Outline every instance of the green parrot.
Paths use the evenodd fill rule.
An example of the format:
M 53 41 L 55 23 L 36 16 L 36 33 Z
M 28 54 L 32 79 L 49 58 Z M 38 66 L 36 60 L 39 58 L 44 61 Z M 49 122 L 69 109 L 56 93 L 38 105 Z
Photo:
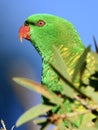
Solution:
M 72 73 L 73 75 L 75 65 L 76 65 L 78 59 L 84 50 L 85 48 L 78 34 L 71 23 L 64 19 L 57 16 L 52 15 L 48 14 L 35 14 L 31 16 L 30 16 L 25 20 L 24 25 L 20 27 L 18 35 L 19 35 L 20 40 L 21 42 L 23 37 L 24 38 L 30 41 L 36 49 L 40 55 L 42 59 L 42 75 L 41 80 L 42 84 L 48 87 L 49 89 L 49 90 L 57 92 L 62 91 L 62 85 L 58 76 L 54 71 L 49 64 L 49 61 L 53 60 L 53 58 L 51 58 L 53 53 L 53 45 L 55 45 L 60 53 L 67 67 L 67 70 L 71 77 Z
M 66 70 L 71 78 L 71 80 L 72 80 L 75 68 L 78 64 L 81 57 L 85 50 L 86 49 L 81 40 L 77 32 L 73 26 L 70 22 L 60 17 L 48 14 L 35 14 L 31 16 L 30 16 L 25 20 L 24 25 L 21 26 L 18 33 L 21 42 L 23 38 L 29 40 L 38 52 L 40 55 L 42 59 L 42 70 L 41 81 L 42 85 L 46 86 L 48 90 L 53 92 L 57 94 L 57 96 L 61 96 L 60 94 L 64 95 L 63 94 L 63 90 L 64 88 L 62 80 L 50 64 L 50 63 L 54 63 L 55 64 L 54 52 L 53 47 L 55 46 L 57 50 L 62 58 L 66 66 Z M 85 82 L 89 86 L 90 81 L 89 76 L 95 74 L 95 70 L 96 71 L 98 72 L 98 62 L 97 54 L 91 51 L 90 50 L 87 54 L 85 68 L 86 68 L 84 72 L 83 73 L 83 78 L 84 84 L 80 85 L 85 88 Z M 71 101 L 69 98 L 65 98 L 63 103 L 64 109 L 63 109 L 57 105 L 54 105 L 54 108 L 52 109 L 52 113 L 61 113 L 72 112 L 73 110 L 73 106 L 74 106 L 74 110 L 79 109 L 79 111 L 81 106 L 82 106 L 82 109 L 86 108 L 84 107 L 81 105 L 81 101 L 77 103 L 77 101 L 73 101 L 75 105 L 71 105 Z M 74 124 L 74 121 L 77 127 L 82 117 L 81 115 L 79 120 L 77 119 L 73 121 Z M 49 105 L 49 103 L 46 98 L 43 98 L 43 104 Z M 78 75 L 75 82 L 75 88 L 78 80 L 78 82 L 80 82 L 78 78 L 79 77 Z M 51 112 L 47 114 L 50 116 Z M 65 119 L 65 123 L 66 125 L 66 121 Z M 65 87 L 67 87 L 66 84 Z M 81 89 L 80 86 L 79 89 Z

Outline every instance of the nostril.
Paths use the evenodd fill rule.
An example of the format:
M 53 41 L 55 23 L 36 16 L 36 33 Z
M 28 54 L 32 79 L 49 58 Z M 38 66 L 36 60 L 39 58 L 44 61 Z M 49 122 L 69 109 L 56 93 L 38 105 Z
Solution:
M 30 25 L 26 22 L 23 24 L 26 26 Z
M 28 26 L 29 24 L 28 20 L 27 22 L 26 20 L 24 23 L 25 26 Z

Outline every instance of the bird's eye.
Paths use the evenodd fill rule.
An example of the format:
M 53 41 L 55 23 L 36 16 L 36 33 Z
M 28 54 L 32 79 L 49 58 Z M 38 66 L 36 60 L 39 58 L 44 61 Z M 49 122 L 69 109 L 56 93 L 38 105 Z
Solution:
M 35 25 L 40 27 L 45 25 L 45 22 L 43 20 L 39 20 Z

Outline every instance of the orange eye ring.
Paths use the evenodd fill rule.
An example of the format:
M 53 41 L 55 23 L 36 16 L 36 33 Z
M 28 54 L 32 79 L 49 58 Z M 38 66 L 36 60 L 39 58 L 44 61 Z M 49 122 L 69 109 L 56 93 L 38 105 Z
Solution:
M 36 24 L 36 26 L 39 26 L 40 27 L 45 25 L 45 22 L 43 20 L 39 20 Z

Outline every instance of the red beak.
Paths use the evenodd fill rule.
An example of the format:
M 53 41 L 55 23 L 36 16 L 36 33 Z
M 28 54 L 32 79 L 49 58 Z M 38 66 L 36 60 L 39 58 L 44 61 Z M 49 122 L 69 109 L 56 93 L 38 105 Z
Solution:
M 22 43 L 22 38 L 29 40 L 30 40 L 30 35 L 29 34 L 30 30 L 29 26 L 23 25 L 22 25 L 19 30 L 18 33 L 19 38 Z

